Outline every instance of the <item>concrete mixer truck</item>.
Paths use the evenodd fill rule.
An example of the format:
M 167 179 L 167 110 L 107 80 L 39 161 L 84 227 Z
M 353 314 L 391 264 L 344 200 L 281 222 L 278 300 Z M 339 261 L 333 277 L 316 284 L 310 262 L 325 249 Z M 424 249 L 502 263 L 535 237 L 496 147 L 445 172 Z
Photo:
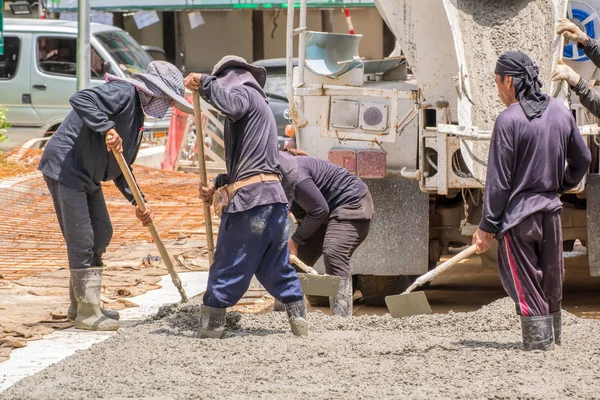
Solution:
M 357 251 L 352 260 L 352 268 L 367 304 L 383 305 L 385 296 L 401 292 L 413 279 L 436 264 L 444 250 L 469 244 L 480 220 L 490 138 L 495 118 L 504 108 L 497 95 L 493 71 L 498 54 L 508 50 L 523 50 L 538 63 L 546 93 L 562 95 L 567 100 L 593 154 L 593 162 L 586 179 L 577 188 L 561 197 L 565 208 L 562 215 L 565 251 L 571 250 L 577 239 L 587 248 L 591 275 L 600 276 L 600 176 L 598 172 L 598 128 L 594 119 L 569 95 L 567 86 L 550 83 L 551 71 L 560 57 L 587 79 L 594 79 L 596 70 L 576 44 L 562 42 L 555 32 L 559 18 L 569 17 L 593 37 L 600 34 L 600 1 L 526 0 L 374 0 L 379 12 L 395 36 L 403 55 L 379 60 L 364 60 L 357 51 L 362 36 L 308 31 L 306 27 L 307 0 L 302 0 L 299 12 L 290 0 L 288 5 L 287 38 L 289 115 L 295 126 L 297 146 L 310 154 L 340 165 L 366 181 L 374 198 L 376 213 L 368 239 Z M 484 265 L 495 265 L 495 248 L 481 258 Z M 298 37 L 298 66 L 293 68 L 294 40 Z M 298 11 L 299 26 L 294 25 L 294 16 Z

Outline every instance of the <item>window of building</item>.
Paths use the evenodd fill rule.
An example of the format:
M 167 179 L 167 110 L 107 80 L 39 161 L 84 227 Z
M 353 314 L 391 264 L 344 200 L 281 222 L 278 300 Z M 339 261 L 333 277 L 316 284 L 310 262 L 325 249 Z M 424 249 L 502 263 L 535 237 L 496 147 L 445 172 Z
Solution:
M 0 79 L 10 80 L 16 75 L 19 57 L 20 49 L 20 39 L 16 37 L 4 36 L 4 54 L 0 56 Z

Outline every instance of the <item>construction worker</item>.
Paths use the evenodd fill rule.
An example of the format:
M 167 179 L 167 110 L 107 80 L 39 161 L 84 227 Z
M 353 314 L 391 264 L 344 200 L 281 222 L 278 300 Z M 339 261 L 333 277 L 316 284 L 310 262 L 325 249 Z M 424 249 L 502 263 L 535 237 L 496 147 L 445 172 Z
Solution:
M 562 238 L 560 214 L 562 205 L 558 195 L 575 187 L 584 176 L 591 161 L 590 153 L 569 110 L 561 102 L 542 93 L 537 67 L 525 53 L 510 51 L 502 54 L 498 59 L 495 71 L 499 96 L 507 107 L 496 120 L 490 145 L 482 220 L 473 240 L 479 254 L 488 250 L 494 239 L 498 240 L 498 264 L 501 281 L 506 291 L 515 302 L 517 312 L 521 317 L 524 350 L 550 350 L 555 343 L 561 345 L 561 312 L 562 286 L 564 275 Z
M 97 87 L 80 91 L 69 99 L 73 109 L 49 141 L 41 158 L 38 168 L 43 174 L 53 200 L 61 231 L 66 242 L 71 277 L 69 288 L 71 303 L 67 315 L 69 320 L 75 320 L 75 328 L 105 331 L 117 330 L 119 315 L 116 311 L 100 309 L 100 292 L 102 276 L 102 257 L 111 240 L 113 230 L 100 183 L 112 180 L 128 201 L 135 207 L 136 203 L 112 151 L 122 152 L 129 166 L 134 162 L 141 144 L 144 113 L 155 118 L 163 118 L 169 108 L 174 105 L 184 111 L 192 114 L 193 110 L 183 96 L 185 90 L 182 75 L 176 67 L 166 62 L 151 62 L 146 74 L 135 74 L 129 80 L 106 74 L 107 83 Z M 153 212 L 149 209 L 143 213 L 136 206 L 136 214 L 145 226 L 153 219 Z
M 220 338 L 224 335 L 226 308 L 236 304 L 246 292 L 254 275 L 270 294 L 285 305 L 293 333 L 299 336 L 306 335 L 308 330 L 305 304 L 298 276 L 290 264 L 287 243 L 288 234 L 287 221 L 287 200 L 278 176 L 278 139 L 275 119 L 269 107 L 263 88 L 266 81 L 266 69 L 248 64 L 242 57 L 226 56 L 215 65 L 211 75 L 191 73 L 185 80 L 188 89 L 197 90 L 203 98 L 226 116 L 224 132 L 227 173 L 218 176 L 205 187 L 200 184 L 200 197 L 205 201 L 214 201 L 217 212 L 223 210 L 214 261 L 210 269 L 207 290 L 204 294 L 198 333 L 200 338 Z
M 559 63 L 554 69 L 552 77 L 553 81 L 566 81 L 578 96 L 581 104 L 595 116 L 600 119 L 600 94 L 589 85 L 587 81 L 578 74 L 570 67 L 563 63 Z M 558 34 L 563 34 L 566 40 L 578 43 L 582 45 L 586 56 L 593 62 L 595 66 L 600 68 L 600 41 L 592 39 L 574 23 L 567 19 L 561 19 L 557 31 Z
M 301 151 L 291 149 L 286 151 L 280 151 L 280 169 L 282 176 L 282 183 L 291 205 L 291 212 L 300 223 L 296 231 L 289 240 L 288 246 L 291 254 L 298 256 L 301 260 L 312 267 L 323 254 L 324 262 L 327 274 L 341 277 L 338 294 L 329 299 L 332 316 L 352 317 L 353 301 L 353 291 L 350 259 L 354 252 L 367 237 L 373 215 L 373 202 L 369 191 L 365 183 L 345 169 L 329 162 L 312 157 Z

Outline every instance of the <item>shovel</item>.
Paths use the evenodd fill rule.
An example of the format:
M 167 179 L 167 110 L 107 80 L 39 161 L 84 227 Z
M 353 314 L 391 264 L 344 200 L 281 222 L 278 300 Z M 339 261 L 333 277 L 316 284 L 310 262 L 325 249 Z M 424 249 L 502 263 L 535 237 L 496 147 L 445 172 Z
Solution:
M 426 283 L 431 281 L 439 275 L 451 268 L 464 259 L 468 258 L 476 252 L 476 245 L 472 245 L 461 252 L 432 270 L 416 279 L 416 281 L 401 294 L 397 295 L 387 296 L 385 299 L 386 304 L 393 318 L 400 318 L 413 315 L 426 314 L 431 314 L 432 311 L 424 292 L 420 292 L 412 293 L 412 291 Z
M 317 271 L 303 263 L 299 258 L 294 255 L 290 255 L 291 262 L 297 266 L 303 273 L 298 275 L 304 295 L 319 296 L 332 297 L 338 295 L 340 281 L 340 277 L 327 275 L 319 275 Z
M 171 277 L 173 282 L 181 297 L 183 303 L 187 302 L 188 298 L 186 293 L 182 286 L 181 281 L 173 266 L 172 259 L 160 237 L 153 220 L 148 227 L 155 243 Z M 137 205 L 143 213 L 146 211 L 145 204 L 140 191 L 127 164 L 122 152 L 112 149 L 113 153 L 128 184 L 128 185 L 131 190 Z

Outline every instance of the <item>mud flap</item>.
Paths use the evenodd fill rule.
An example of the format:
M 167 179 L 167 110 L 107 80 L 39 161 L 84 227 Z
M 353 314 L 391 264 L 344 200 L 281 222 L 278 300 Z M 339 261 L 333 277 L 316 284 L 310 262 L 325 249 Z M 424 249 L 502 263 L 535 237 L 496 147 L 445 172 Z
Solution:
M 428 271 L 429 249 L 429 195 L 420 190 L 418 181 L 401 178 L 385 178 L 364 181 L 368 184 L 374 202 L 375 214 L 367 239 L 356 251 L 351 260 L 352 274 L 380 275 L 420 275 Z M 322 258 L 318 266 L 322 268 Z
M 590 272 L 591 276 L 600 276 L 600 174 L 589 174 L 587 177 L 586 187 L 587 209 L 587 249 Z

